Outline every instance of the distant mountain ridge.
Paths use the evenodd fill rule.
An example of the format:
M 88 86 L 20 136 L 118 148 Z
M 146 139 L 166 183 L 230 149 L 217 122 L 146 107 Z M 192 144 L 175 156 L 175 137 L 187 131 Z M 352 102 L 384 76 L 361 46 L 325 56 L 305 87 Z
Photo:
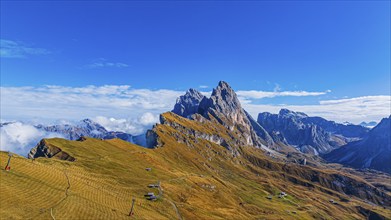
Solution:
M 331 162 L 335 162 L 340 163 L 351 166 L 357 168 L 369 168 L 391 173 L 391 115 L 390 117 L 382 119 L 380 123 L 369 132 L 362 140 L 350 143 L 344 146 L 325 155 L 325 159 Z
M 306 153 L 315 154 L 315 155 L 327 153 L 343 145 L 352 140 L 363 137 L 367 133 L 369 129 L 361 126 L 349 124 L 347 125 L 337 123 L 333 121 L 329 121 L 320 117 L 311 117 L 301 112 L 296 112 L 285 109 L 281 109 L 278 114 L 273 114 L 266 112 L 260 113 L 258 116 L 257 122 L 268 131 L 271 136 L 274 137 L 274 141 L 278 141 L 295 147 L 302 152 Z
M 364 127 L 371 128 L 375 127 L 378 123 L 374 121 L 370 121 L 372 122 L 362 122 L 358 125 L 360 125 Z
M 106 130 L 103 126 L 95 122 L 90 119 L 85 119 L 75 124 L 66 124 L 46 126 L 42 125 L 36 125 L 35 127 L 38 129 L 63 135 L 67 139 L 72 140 L 76 140 L 83 136 L 96 138 L 103 139 L 111 139 L 118 138 L 128 142 L 143 146 L 145 146 L 145 135 L 143 134 L 135 136 L 131 134 L 123 132 L 115 131 L 110 131 Z

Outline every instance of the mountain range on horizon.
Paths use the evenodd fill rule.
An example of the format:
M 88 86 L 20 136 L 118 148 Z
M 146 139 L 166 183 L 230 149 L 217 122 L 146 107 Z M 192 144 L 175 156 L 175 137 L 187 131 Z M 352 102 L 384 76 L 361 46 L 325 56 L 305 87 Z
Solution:
M 256 120 L 242 108 L 238 99 L 233 89 L 225 81 L 220 81 L 216 89 L 213 89 L 210 99 L 195 89 L 189 89 L 186 93 L 178 98 L 176 103 L 173 108 L 172 112 L 178 115 L 189 119 L 196 120 L 197 114 L 207 118 L 213 117 L 221 124 L 231 130 L 238 129 L 241 134 L 235 144 L 251 145 L 266 150 L 286 153 L 292 151 L 300 152 L 311 155 L 319 155 L 332 162 L 339 162 L 346 165 L 352 165 L 352 163 L 347 163 L 345 159 L 332 158 L 338 148 L 347 149 L 352 147 L 345 148 L 345 146 L 365 138 L 370 133 L 370 127 L 359 125 L 355 125 L 348 123 L 338 123 L 319 117 L 311 117 L 301 112 L 296 112 L 285 109 L 281 109 L 278 114 L 273 114 L 266 112 L 261 112 Z M 43 131 L 53 133 L 70 140 L 76 140 L 82 137 L 91 137 L 101 139 L 109 139 L 118 138 L 144 147 L 153 148 L 156 143 L 156 140 L 151 139 L 151 132 L 134 136 L 128 133 L 116 131 L 108 131 L 101 125 L 89 119 L 85 119 L 75 124 L 66 124 L 45 126 L 38 124 L 33 127 Z M 372 168 L 376 169 L 379 166 L 356 165 L 357 168 Z M 387 156 L 379 160 L 378 164 L 389 164 L 381 162 L 389 160 Z M 378 143 L 380 149 L 383 145 L 387 148 L 387 140 L 383 140 L 384 143 Z M 389 172 L 389 169 L 382 167 L 377 170 Z M 231 147 L 226 143 L 218 143 L 229 148 Z M 11 123 L 2 123 L 1 127 L 6 126 Z M 353 151 L 360 152 L 360 146 Z M 345 155 L 351 152 L 345 150 Z M 164 124 L 164 119 L 159 122 Z
M 34 215 L 42 217 L 53 215 L 63 217 L 66 209 L 79 207 L 80 198 L 89 206 L 90 216 L 97 216 L 96 210 L 105 210 L 99 215 L 109 215 L 116 219 L 124 217 L 124 208 L 129 199 L 118 195 L 118 201 L 111 201 L 110 194 L 131 195 L 137 202 L 135 216 L 141 218 L 151 215 L 158 219 L 192 219 L 229 218 L 233 215 L 241 219 L 271 218 L 300 219 L 354 218 L 363 219 L 386 219 L 391 216 L 390 177 L 388 171 L 375 166 L 364 167 L 381 171 L 363 169 L 358 170 L 336 164 L 330 164 L 322 157 L 326 155 L 326 159 L 335 152 L 339 152 L 335 158 L 354 145 L 354 154 L 370 156 L 380 163 L 384 160 L 389 160 L 382 150 L 377 154 L 360 153 L 376 140 L 376 149 L 388 148 L 381 144 L 390 137 L 384 134 L 384 130 L 389 128 L 389 119 L 384 119 L 372 130 L 361 126 L 340 124 L 316 117 L 310 117 L 303 113 L 282 109 L 278 114 L 260 113 L 257 121 L 243 109 L 235 91 L 223 80 L 212 92 L 210 97 L 201 96 L 196 90 L 190 90 L 178 99 L 172 111 L 160 114 L 160 122 L 147 131 L 145 137 L 146 147 L 134 145 L 128 139 L 120 140 L 121 134 L 113 138 L 104 135 L 110 132 L 91 120 L 84 120 L 77 126 L 51 126 L 39 128 L 54 132 L 62 132 L 73 141 L 59 138 L 43 139 L 29 152 L 28 159 L 14 156 L 15 172 L 22 172 L 26 181 L 42 195 L 60 179 L 68 180 L 68 196 L 62 206 L 54 206 Z M 32 196 L 30 191 L 23 191 L 24 186 L 22 182 L 2 190 L 6 193 L 18 192 L 27 197 Z M 2 178 L 11 183 L 15 177 L 1 172 Z M 320 150 L 330 148 L 319 154 L 302 150 L 311 148 Z M 37 178 L 46 184 L 37 188 Z M 0 155 L 2 162 L 7 156 L 3 151 Z M 17 211 L 14 215 L 23 216 L 25 212 Z M 292 144 L 300 140 L 303 147 Z M 339 145 L 332 145 L 334 140 L 340 140 Z M 110 200 L 109 206 L 100 197 Z M 149 197 L 143 196 L 147 192 L 154 196 Z M 51 204 L 55 200 L 50 198 L 46 200 Z M 38 171 L 31 172 L 32 166 Z M 49 174 L 56 177 L 46 178 Z M 93 139 L 89 134 L 97 135 Z

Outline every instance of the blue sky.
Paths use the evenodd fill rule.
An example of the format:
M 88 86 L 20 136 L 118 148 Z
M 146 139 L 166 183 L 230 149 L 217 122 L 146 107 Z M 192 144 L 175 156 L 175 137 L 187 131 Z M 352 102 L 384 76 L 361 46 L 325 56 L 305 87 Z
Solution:
M 58 116 L 52 114 L 51 119 L 62 116 L 74 119 L 85 117 L 109 116 L 125 118 L 142 116 L 142 111 L 156 114 L 173 106 L 176 95 L 191 87 L 208 92 L 221 80 L 229 82 L 234 89 L 241 92 L 241 99 L 254 115 L 262 111 L 276 111 L 283 105 L 340 121 L 378 120 L 390 113 L 390 1 L 384 1 L 243 1 L 218 2 L 196 1 L 187 2 L 159 1 L 141 2 L 115 1 L 1 1 L 1 52 L 2 120 L 41 117 L 45 111 L 59 111 Z M 88 94 L 90 86 L 106 92 L 103 96 L 139 100 L 138 104 L 148 106 L 137 110 L 137 115 L 132 115 L 131 105 L 123 104 L 125 109 L 104 109 L 94 104 L 82 106 L 77 102 L 78 98 L 92 98 L 100 95 Z M 331 100 L 346 100 L 337 102 L 357 105 L 355 117 L 347 117 L 352 111 L 348 108 L 338 117 L 339 112 L 331 111 L 334 106 L 316 108 Z M 62 103 L 69 108 L 76 105 L 76 109 L 61 113 L 64 106 L 58 109 L 50 108 L 65 99 L 70 93 L 76 98 Z M 152 100 L 145 95 L 154 95 L 168 103 L 161 103 L 155 108 L 144 104 Z M 106 89 L 105 85 L 117 86 L 130 85 L 126 90 L 116 89 Z M 376 102 L 372 110 L 364 104 L 369 102 Z M 88 107 L 103 110 L 79 111 Z M 298 91 L 309 92 L 310 95 L 299 95 Z M 266 95 L 261 92 L 277 93 L 281 95 Z M 161 89 L 166 89 L 167 93 L 160 93 Z M 369 115 L 373 109 L 377 114 Z M 68 92 L 73 89 L 80 92 Z

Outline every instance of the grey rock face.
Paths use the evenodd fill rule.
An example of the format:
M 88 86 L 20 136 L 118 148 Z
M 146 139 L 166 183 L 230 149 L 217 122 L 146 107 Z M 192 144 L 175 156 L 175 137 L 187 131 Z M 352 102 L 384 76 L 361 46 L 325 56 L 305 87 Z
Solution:
M 73 157 L 66 152 L 65 152 L 61 149 L 55 146 L 50 145 L 43 139 L 33 148 L 30 151 L 28 155 L 28 158 L 33 159 L 31 158 L 36 158 L 43 157 L 50 158 L 54 157 L 61 160 L 74 161 L 77 159 Z
M 241 134 L 242 138 L 246 140 L 246 145 L 252 145 L 258 147 L 263 146 L 261 138 L 257 135 L 250 121 L 240 103 L 234 90 L 224 81 L 220 81 L 217 87 L 213 91 L 211 97 L 209 98 L 204 97 L 199 106 L 198 113 L 202 115 L 206 118 L 210 118 L 209 115 L 213 116 L 218 122 L 226 127 L 232 131 L 236 128 Z
M 217 87 L 214 89 L 210 98 L 204 98 L 200 105 L 199 113 L 205 116 L 208 111 L 215 110 L 220 113 L 226 114 L 228 118 L 232 119 L 235 121 L 239 122 L 240 119 L 242 122 L 244 117 L 241 117 L 240 113 L 242 113 L 242 108 L 240 103 L 233 89 L 224 81 L 220 81 Z
M 324 156 L 325 159 L 331 162 L 335 162 L 340 163 L 357 168 L 367 168 L 374 169 L 389 173 L 391 174 L 391 115 L 390 117 L 382 119 L 382 121 L 375 127 L 361 140 L 354 142 L 349 143 L 341 148 L 335 150 Z
M 261 147 L 265 145 L 270 146 L 274 144 L 273 140 L 267 132 L 243 109 L 239 100 L 234 90 L 225 81 L 220 81 L 217 87 L 212 92 L 210 98 L 204 96 L 197 91 L 192 89 L 188 90 L 185 95 L 178 98 L 177 102 L 172 112 L 180 116 L 200 121 L 204 120 L 215 120 L 222 125 L 232 131 L 237 130 L 238 132 L 238 141 L 243 145 L 251 145 L 257 147 Z M 219 143 L 216 137 L 206 137 L 206 139 L 217 140 L 213 142 Z M 198 114 L 204 117 L 197 117 Z
M 201 101 L 204 97 L 200 92 L 194 89 L 189 89 L 186 93 L 185 95 L 181 96 L 177 99 L 176 103 L 172 112 L 183 117 L 188 118 L 192 115 L 198 112 L 198 108 Z
M 326 131 L 323 127 L 315 123 L 309 122 L 308 115 L 300 112 L 294 112 L 287 109 L 281 109 L 279 114 L 263 113 L 259 113 L 257 122 L 268 131 L 274 139 L 274 141 L 280 141 L 294 146 L 302 152 L 318 155 L 326 153 L 346 143 L 344 139 L 334 135 L 330 132 Z
M 148 148 L 152 148 L 150 149 L 154 148 L 159 147 L 158 142 L 158 136 L 154 129 L 150 129 L 152 130 L 148 130 L 146 134 L 146 147 Z

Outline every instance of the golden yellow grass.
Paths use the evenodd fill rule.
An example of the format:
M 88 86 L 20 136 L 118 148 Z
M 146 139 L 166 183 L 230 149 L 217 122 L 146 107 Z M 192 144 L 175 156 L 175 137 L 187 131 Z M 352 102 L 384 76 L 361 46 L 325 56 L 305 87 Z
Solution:
M 187 136 L 166 125 L 158 125 L 157 129 L 164 146 L 157 149 L 147 149 L 116 139 L 104 141 L 90 138 L 82 142 L 59 139 L 48 139 L 47 142 L 60 148 L 77 159 L 73 162 L 62 161 L 55 159 L 39 158 L 34 161 L 18 156 L 13 157 L 11 163 L 11 171 L 0 170 L 0 219 L 65 219 L 236 219 L 364 219 L 355 206 L 361 206 L 387 216 L 391 216 L 390 210 L 373 207 L 356 198 L 348 203 L 340 202 L 338 206 L 330 203 L 330 198 L 339 201 L 340 192 L 334 192 L 332 196 L 323 191 L 321 186 L 310 188 L 288 181 L 279 169 L 265 169 L 250 163 L 243 157 L 233 157 L 230 152 L 221 146 L 202 139 L 189 139 L 191 146 L 177 142 L 172 135 Z M 211 134 L 220 132 L 227 135 L 221 125 L 204 124 L 176 117 L 171 114 L 164 114 L 167 119 L 201 131 L 205 128 Z M 270 163 L 272 167 L 280 168 L 284 165 L 268 159 L 260 150 L 243 148 L 243 153 L 254 155 L 265 163 Z M 156 201 L 147 201 L 143 195 L 149 192 L 159 193 L 158 189 L 151 189 L 146 186 L 161 181 L 163 196 Z M 8 157 L 5 152 L 0 152 L 0 165 L 4 167 Z M 133 217 L 128 216 L 132 198 L 136 199 Z M 276 197 L 280 191 L 288 192 L 288 197 L 281 199 Z M 267 195 L 274 195 L 272 200 L 267 199 Z M 153 168 L 147 172 L 145 168 Z
M 59 139 L 54 139 L 50 142 L 57 146 L 61 144 L 63 150 L 71 149 L 72 154 L 80 156 L 76 162 L 67 162 L 53 159 L 39 158 L 34 161 L 18 156 L 13 157 L 11 163 L 11 171 L 0 171 L 0 195 L 1 219 L 11 218 L 20 219 L 30 218 L 35 219 L 51 219 L 51 211 L 56 219 L 128 219 L 132 197 L 136 198 L 134 219 L 171 219 L 177 216 L 169 201 L 164 200 L 153 202 L 147 202 L 143 195 L 151 190 L 147 188 L 148 184 L 157 182 L 156 171 L 149 172 L 145 171 L 145 167 L 160 167 L 153 163 L 153 158 L 144 153 L 145 149 L 129 145 L 124 142 L 114 145 L 110 141 L 101 143 L 97 140 L 89 139 L 85 143 L 77 142 L 70 142 Z M 0 155 L 1 164 L 5 164 L 8 157 L 3 151 Z

